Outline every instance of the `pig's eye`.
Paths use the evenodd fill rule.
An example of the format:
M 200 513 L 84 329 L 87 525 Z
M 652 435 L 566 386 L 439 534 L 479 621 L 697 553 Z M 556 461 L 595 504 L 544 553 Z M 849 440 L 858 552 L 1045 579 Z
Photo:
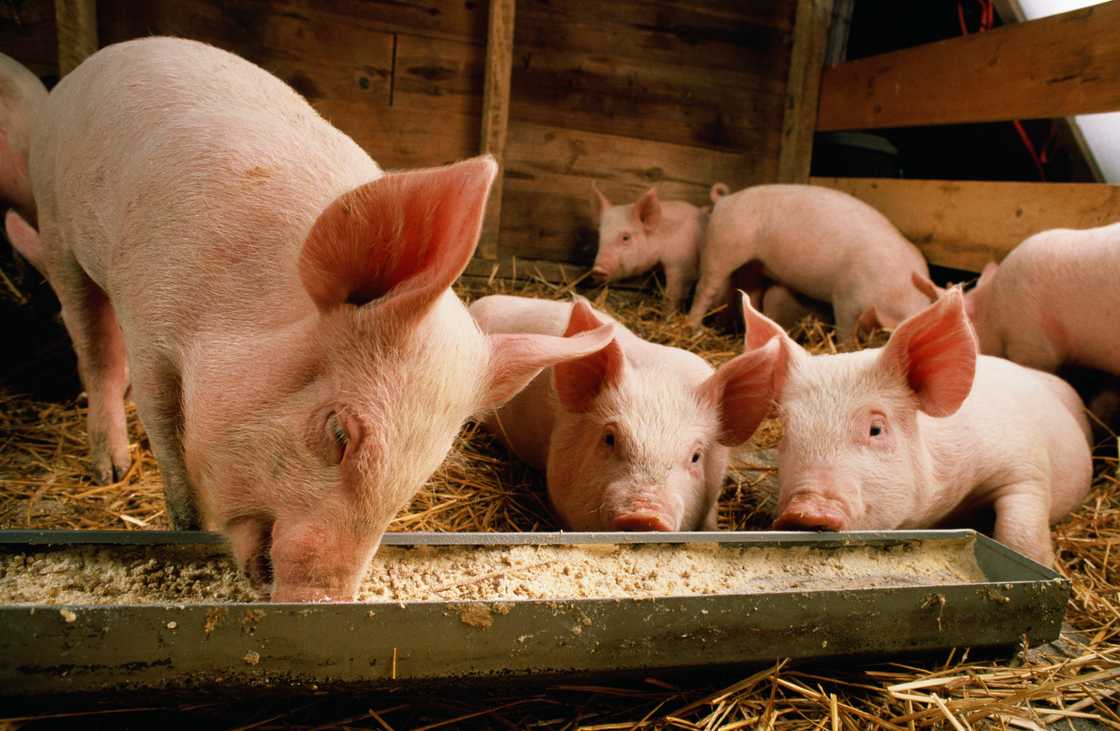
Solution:
M 694 464 L 699 462 L 701 458 L 701 453 L 698 449 L 698 451 L 694 452 L 691 458 L 691 462 Z
M 869 437 L 877 437 L 881 435 L 885 429 L 885 426 L 882 421 L 878 420 L 873 420 L 869 428 Z
M 623 233 L 621 236 L 622 241 L 625 243 L 625 242 L 629 242 L 631 239 L 631 234 L 629 233 Z
M 337 462 L 341 463 L 345 455 L 346 450 L 349 444 L 349 436 L 336 413 L 331 413 L 327 420 L 327 431 L 333 441 L 337 458 Z
M 612 430 L 608 430 L 603 437 L 603 444 L 609 448 L 614 448 L 616 439 L 615 435 Z

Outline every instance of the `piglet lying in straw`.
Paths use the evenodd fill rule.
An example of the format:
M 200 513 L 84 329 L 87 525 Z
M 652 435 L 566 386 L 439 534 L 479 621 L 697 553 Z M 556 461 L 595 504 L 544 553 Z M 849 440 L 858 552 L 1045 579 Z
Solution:
M 955 289 L 899 325 L 885 347 L 844 354 L 811 356 L 743 298 L 748 350 L 766 348 L 776 357 L 772 392 L 784 430 L 778 458 L 780 491 L 776 528 L 839 530 L 896 529 L 957 525 L 985 507 L 995 508 L 995 539 L 1048 566 L 1054 561 L 1048 525 L 1067 515 L 1086 497 L 1091 479 L 1088 427 L 1078 395 L 1062 379 L 994 357 L 977 356 L 976 339 L 967 318 L 960 289 Z M 772 351 L 774 340 L 783 346 Z
M 665 273 L 667 299 L 673 312 L 680 310 L 698 276 L 701 250 L 709 211 L 683 201 L 661 201 L 652 187 L 634 203 L 614 206 L 593 183 L 592 207 L 593 218 L 599 229 L 598 251 L 590 274 L 598 280 L 606 282 L 638 276 L 652 270 L 660 263 Z M 713 203 L 728 191 L 725 185 L 716 183 L 710 193 Z
M 40 227 L 37 233 L 13 213 L 6 221 L 15 246 L 39 261 L 61 302 L 89 399 L 89 431 L 95 474 L 102 482 L 120 478 L 130 465 L 123 401 L 127 357 L 135 400 L 164 478 L 168 512 L 175 527 L 220 529 L 252 582 L 278 602 L 352 598 L 387 525 L 442 461 L 463 421 L 474 412 L 501 406 L 546 366 L 601 350 L 612 337 L 608 326 L 567 338 L 533 334 L 483 335 L 451 288 L 476 246 L 495 163 L 487 156 L 442 168 L 386 174 L 353 141 L 327 123 L 292 89 L 263 70 L 222 50 L 187 40 L 153 37 L 106 47 L 86 60 L 50 93 L 30 141 L 30 167 Z
M 839 337 L 850 338 L 858 328 L 893 327 L 928 304 L 928 299 L 911 281 L 912 272 L 928 277 L 928 267 L 920 252 L 878 211 L 849 195 L 823 187 L 803 185 L 765 185 L 748 188 L 715 201 L 701 257 L 700 275 L 688 320 L 697 327 L 708 311 L 726 300 L 731 274 L 742 266 L 757 262 L 767 277 L 807 297 L 832 304 Z M 757 302 L 760 293 L 750 292 Z
M 768 392 L 779 343 L 734 358 L 715 372 L 701 357 L 683 350 L 647 342 L 615 322 L 613 339 L 599 351 L 558 365 L 538 376 L 522 393 L 487 418 L 486 426 L 528 464 L 546 473 L 550 501 L 567 528 L 577 530 L 715 530 L 717 521 L 718 498 L 728 464 L 730 448 L 748 440 L 769 409 Z M 471 304 L 471 312 L 485 332 L 577 336 L 614 321 L 577 297 L 574 304 L 494 294 Z

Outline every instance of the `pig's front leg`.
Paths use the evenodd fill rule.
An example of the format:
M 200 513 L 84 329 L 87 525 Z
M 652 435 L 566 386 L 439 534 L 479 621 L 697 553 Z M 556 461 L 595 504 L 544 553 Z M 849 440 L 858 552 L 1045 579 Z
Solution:
M 1047 567 L 1052 567 L 1055 561 L 1049 525 L 1050 497 L 1048 486 L 1034 482 L 1023 482 L 1004 488 L 994 504 L 996 514 L 994 536 L 996 540 Z
M 51 281 L 61 303 L 63 320 L 78 358 L 79 371 L 88 399 L 87 427 L 90 446 L 93 477 L 98 483 L 105 484 L 123 479 L 131 463 L 124 402 L 124 395 L 128 384 L 123 337 L 107 294 L 91 280 L 73 259 L 53 262 Z
M 148 434 L 151 447 L 159 465 L 164 485 L 165 503 L 172 528 L 176 530 L 196 530 L 202 527 L 194 495 L 188 479 L 182 442 L 184 430 L 182 410 L 182 384 L 178 371 L 165 357 L 155 353 L 137 353 L 133 355 L 132 381 L 134 396 L 140 418 Z
M 703 273 L 697 285 L 695 296 L 687 320 L 688 324 L 693 327 L 699 327 L 702 323 L 705 316 L 714 305 L 725 303 L 729 292 L 729 279 L 726 274 L 718 275 Z
M 696 274 L 680 267 L 666 266 L 665 271 L 666 281 L 665 294 L 668 304 L 670 313 L 676 313 L 680 312 L 692 286 L 696 278 Z

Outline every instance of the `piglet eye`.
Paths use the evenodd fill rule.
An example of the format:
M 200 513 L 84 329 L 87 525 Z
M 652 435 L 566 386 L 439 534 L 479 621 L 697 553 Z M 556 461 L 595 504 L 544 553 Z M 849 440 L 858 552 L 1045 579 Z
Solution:
M 604 435 L 603 439 L 603 443 L 609 448 L 613 448 L 615 445 L 615 436 L 613 432 L 608 430 Z
M 883 431 L 883 426 L 879 423 L 872 423 L 870 427 L 869 432 L 870 437 L 877 437 L 881 435 Z
M 701 458 L 701 454 L 700 451 L 697 451 L 692 454 L 691 462 L 695 464 L 699 462 Z
M 332 412 L 328 417 L 327 422 L 327 430 L 330 437 L 332 438 L 338 463 L 342 462 L 349 444 L 350 439 L 341 421 L 336 414 Z
M 623 242 L 629 242 L 631 239 L 631 234 L 629 233 L 623 233 L 621 236 Z

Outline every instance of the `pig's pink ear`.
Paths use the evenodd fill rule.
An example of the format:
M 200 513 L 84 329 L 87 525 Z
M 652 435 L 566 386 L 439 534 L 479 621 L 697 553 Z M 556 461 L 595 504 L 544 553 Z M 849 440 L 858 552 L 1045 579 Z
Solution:
M 592 193 L 591 200 L 593 221 L 597 226 L 600 222 L 604 211 L 611 206 L 609 199 L 602 193 L 597 184 L 593 180 L 592 185 Z
M 552 367 L 564 362 L 588 356 L 601 350 L 613 341 L 614 325 L 603 325 L 597 328 L 568 337 L 561 337 L 533 334 L 493 334 L 487 336 L 490 344 L 490 361 L 486 382 L 479 405 L 480 409 L 497 409 L 518 393 L 545 368 Z
M 657 227 L 661 219 L 662 209 L 655 189 L 651 187 L 634 205 L 633 211 L 637 219 L 647 231 L 651 231 Z
M 946 291 L 936 285 L 927 277 L 912 271 L 911 276 L 911 281 L 914 287 L 932 302 L 940 298 Z
M 701 399 L 714 407 L 720 417 L 721 431 L 717 440 L 724 446 L 735 447 L 747 441 L 771 411 L 778 396 L 787 368 L 788 350 L 780 338 L 772 338 L 760 348 L 747 351 L 721 366 L 699 389 Z
M 39 234 L 29 223 L 13 210 L 9 210 L 5 218 L 5 229 L 8 237 L 14 248 L 22 255 L 41 273 L 45 275 L 44 262 L 45 258 Z
M 784 338 L 788 337 L 781 326 L 754 308 L 748 295 L 740 290 L 743 317 L 745 333 L 745 349 L 755 349 L 761 347 L 774 337 Z
M 554 384 L 560 403 L 569 411 L 580 413 L 590 409 L 596 397 L 603 389 L 618 385 L 624 376 L 625 368 L 625 356 L 617 339 L 613 338 L 603 348 L 580 358 L 557 364 L 553 369 Z M 568 325 L 565 331 L 566 338 L 599 328 L 604 324 L 584 298 L 578 296 L 574 301 Z
M 393 301 L 403 314 L 420 314 L 453 283 L 466 266 L 478 242 L 488 194 L 498 169 L 493 157 L 485 155 L 445 167 L 390 174 L 348 192 L 329 205 L 317 219 L 301 251 L 299 269 L 303 285 L 321 311 L 345 304 L 360 306 L 378 300 Z
M 878 356 L 881 366 L 901 375 L 918 398 L 921 410 L 931 416 L 947 416 L 957 412 L 971 390 L 978 357 L 977 339 L 965 312 L 963 298 L 959 287 L 954 287 L 936 302 L 901 323 Z

